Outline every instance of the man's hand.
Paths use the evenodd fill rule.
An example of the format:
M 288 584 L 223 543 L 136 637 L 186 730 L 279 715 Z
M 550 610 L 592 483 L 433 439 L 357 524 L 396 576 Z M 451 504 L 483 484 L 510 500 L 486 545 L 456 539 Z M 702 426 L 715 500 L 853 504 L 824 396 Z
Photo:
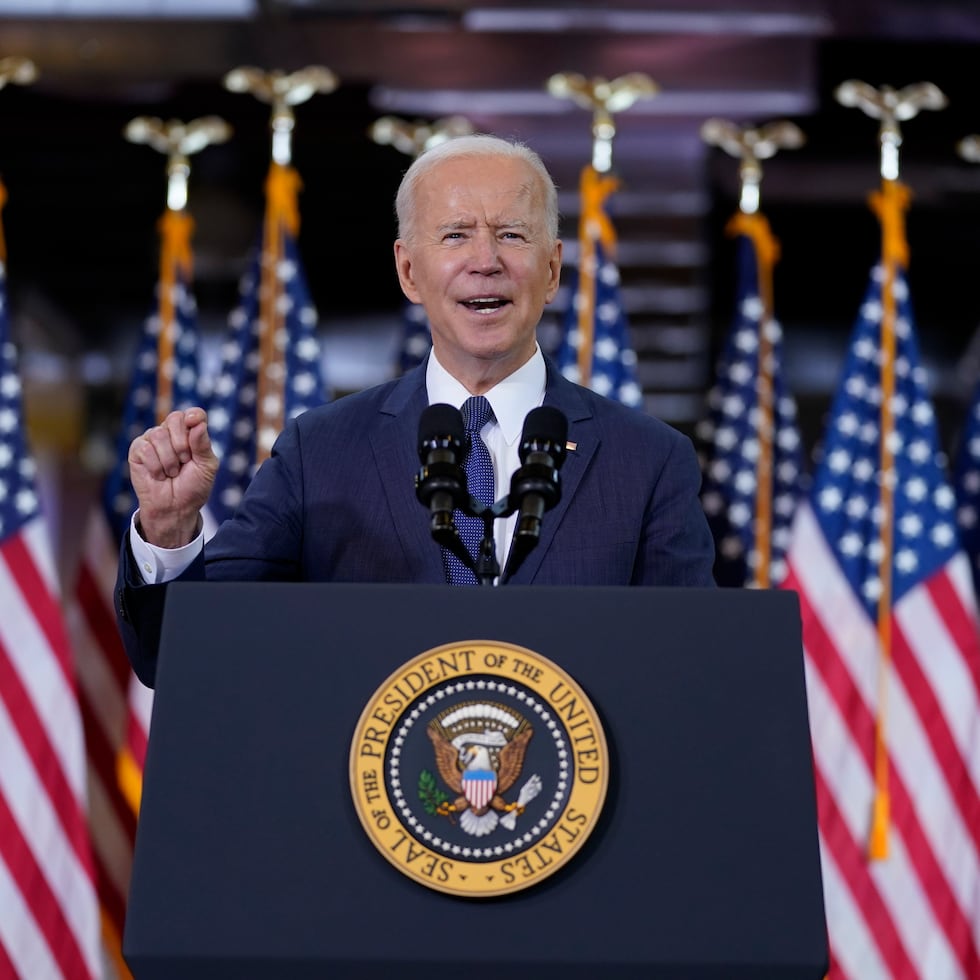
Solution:
M 131 481 L 139 502 L 139 521 L 143 537 L 151 544 L 166 548 L 176 548 L 189 543 L 198 533 L 199 513 L 208 500 L 218 470 L 218 460 L 212 450 L 208 432 L 206 412 L 200 408 L 171 412 L 161 425 L 151 428 L 131 443 L 128 455 Z

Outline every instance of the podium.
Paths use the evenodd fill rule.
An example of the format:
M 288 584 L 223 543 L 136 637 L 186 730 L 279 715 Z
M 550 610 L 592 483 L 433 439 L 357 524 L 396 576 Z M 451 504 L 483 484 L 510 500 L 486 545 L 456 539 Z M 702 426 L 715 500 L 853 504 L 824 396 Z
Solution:
M 746 590 L 519 587 L 455 589 L 448 586 L 246 583 L 172 583 L 168 592 L 123 952 L 136 980 L 187 978 L 424 978 L 457 971 L 468 978 L 659 978 L 691 980 L 820 980 L 826 971 L 827 953 L 798 601 L 792 592 Z M 412 657 L 443 644 L 487 639 L 521 645 L 556 663 L 580 684 L 600 716 L 610 755 L 608 791 L 595 830 L 570 862 L 540 884 L 497 898 L 462 898 L 425 888 L 380 856 L 355 813 L 348 778 L 349 746 L 362 709 L 382 682 Z

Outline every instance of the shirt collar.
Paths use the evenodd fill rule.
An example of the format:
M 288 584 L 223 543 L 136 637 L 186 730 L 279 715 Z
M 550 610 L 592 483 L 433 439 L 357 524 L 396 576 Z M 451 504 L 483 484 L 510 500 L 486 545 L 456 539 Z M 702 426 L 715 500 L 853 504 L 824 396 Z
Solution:
M 546 366 L 540 347 L 536 345 L 534 354 L 525 364 L 485 393 L 492 407 L 502 434 L 507 444 L 513 444 L 520 437 L 526 414 L 543 403 L 546 383 Z M 426 385 L 429 404 L 448 403 L 459 409 L 471 393 L 440 364 L 433 349 L 428 359 L 426 371 Z

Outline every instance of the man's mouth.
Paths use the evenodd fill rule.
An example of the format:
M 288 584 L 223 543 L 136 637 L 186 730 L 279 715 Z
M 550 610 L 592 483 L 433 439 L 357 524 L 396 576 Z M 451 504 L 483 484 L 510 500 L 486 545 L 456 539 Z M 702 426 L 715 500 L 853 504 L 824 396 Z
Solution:
M 508 304 L 510 301 L 498 296 L 488 296 L 484 297 L 476 297 L 462 301 L 462 305 L 475 312 L 491 312 L 499 309 Z

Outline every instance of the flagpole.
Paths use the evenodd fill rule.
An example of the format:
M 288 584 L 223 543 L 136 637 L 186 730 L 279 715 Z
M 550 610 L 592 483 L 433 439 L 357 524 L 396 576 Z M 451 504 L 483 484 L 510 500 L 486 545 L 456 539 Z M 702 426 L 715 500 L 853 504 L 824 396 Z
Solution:
M 189 157 L 210 145 L 222 143 L 230 139 L 231 127 L 217 116 L 207 116 L 185 123 L 178 120 L 163 121 L 152 117 L 136 117 L 127 124 L 123 135 L 131 142 L 146 145 L 167 156 L 167 206 L 158 224 L 161 241 L 158 283 L 158 299 L 159 321 L 156 398 L 156 416 L 158 424 L 173 410 L 173 370 L 177 328 L 175 298 L 178 279 L 182 274 L 184 283 L 190 282 L 192 274 L 192 253 L 190 243 L 194 228 L 193 221 L 186 211 L 190 170 Z
M 879 89 L 853 79 L 838 86 L 834 96 L 843 106 L 856 107 L 880 121 L 879 133 L 881 190 L 871 195 L 868 203 L 879 217 L 882 234 L 881 261 L 881 393 L 879 451 L 880 467 L 880 553 L 878 561 L 879 594 L 877 604 L 877 629 L 880 653 L 878 664 L 878 705 L 875 717 L 874 760 L 875 791 L 867 853 L 872 861 L 888 858 L 890 817 L 889 765 L 886 734 L 888 682 L 892 657 L 892 631 L 891 616 L 893 581 L 894 502 L 896 477 L 894 455 L 895 418 L 894 413 L 896 332 L 896 309 L 895 284 L 901 270 L 908 267 L 909 256 L 904 220 L 911 196 L 907 187 L 899 182 L 899 150 L 902 140 L 899 122 L 913 118 L 922 109 L 942 109 L 947 99 L 936 86 L 923 82 L 897 91 L 885 85 Z
M 615 253 L 616 241 L 615 232 L 604 207 L 606 199 L 621 186 L 616 178 L 608 175 L 612 168 L 612 144 L 616 131 L 613 113 L 629 108 L 640 98 L 654 97 L 658 91 L 657 85 L 645 74 L 634 72 L 609 81 L 599 76 L 588 79 L 577 73 L 559 73 L 549 77 L 547 91 L 556 98 L 567 98 L 592 111 L 592 161 L 582 171 L 580 183 L 579 258 L 579 283 L 576 297 L 579 340 L 578 353 L 579 383 L 588 387 L 591 381 L 594 343 L 594 320 L 596 299 L 597 245 L 601 243 L 609 256 Z
M 781 148 L 797 148 L 805 142 L 802 131 L 790 121 L 776 121 L 759 128 L 741 127 L 730 121 L 714 118 L 706 121 L 701 128 L 702 139 L 739 159 L 740 195 L 739 210 L 725 228 L 729 235 L 745 235 L 752 243 L 756 258 L 757 292 L 762 308 L 758 323 L 757 387 L 758 409 L 756 432 L 759 450 L 756 471 L 756 489 L 754 535 L 756 560 L 751 586 L 767 589 L 771 584 L 773 505 L 775 409 L 774 359 L 772 329 L 774 313 L 773 284 L 773 268 L 779 257 L 779 244 L 760 208 L 760 190 L 763 173 L 761 161 L 772 157 Z
M 260 272 L 259 309 L 260 330 L 259 345 L 261 365 L 258 375 L 258 389 L 256 401 L 256 465 L 270 456 L 272 443 L 285 424 L 286 345 L 283 336 L 286 317 L 284 280 L 282 274 L 286 236 L 297 237 L 299 230 L 298 194 L 302 184 L 299 174 L 291 165 L 292 135 L 295 125 L 293 107 L 308 100 L 316 93 L 331 93 L 338 85 L 337 75 L 323 66 L 310 66 L 289 74 L 277 70 L 268 72 L 250 66 L 234 69 L 225 75 L 224 84 L 229 91 L 248 93 L 271 105 L 272 158 L 265 185 L 266 199 Z

